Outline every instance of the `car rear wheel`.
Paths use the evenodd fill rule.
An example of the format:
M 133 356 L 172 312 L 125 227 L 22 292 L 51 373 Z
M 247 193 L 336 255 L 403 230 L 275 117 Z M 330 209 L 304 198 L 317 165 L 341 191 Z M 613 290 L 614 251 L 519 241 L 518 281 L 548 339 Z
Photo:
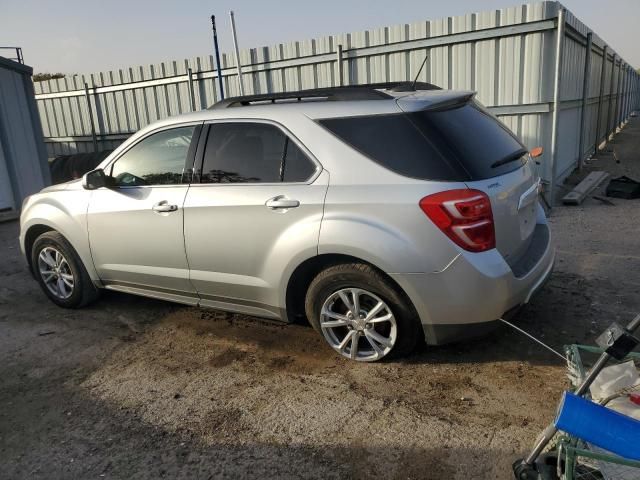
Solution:
M 66 239 L 57 232 L 50 231 L 39 236 L 34 242 L 31 254 L 31 265 L 38 282 L 46 295 L 59 306 L 67 308 L 76 308 L 81 307 L 96 299 L 98 295 L 98 291 L 91 280 L 76 252 Z
M 347 358 L 358 361 L 370 362 L 408 353 L 414 348 L 420 335 L 419 322 L 410 301 L 386 278 L 377 270 L 366 264 L 355 263 L 334 265 L 321 272 L 312 282 L 307 292 L 305 306 L 307 317 L 314 328 L 321 333 L 329 345 L 337 352 Z

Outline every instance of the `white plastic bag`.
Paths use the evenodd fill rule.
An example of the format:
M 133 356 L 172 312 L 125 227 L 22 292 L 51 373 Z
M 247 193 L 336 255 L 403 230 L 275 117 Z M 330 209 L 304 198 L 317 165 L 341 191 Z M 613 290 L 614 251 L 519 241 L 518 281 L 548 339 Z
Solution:
M 633 361 L 631 361 L 607 367 L 602 370 L 593 383 L 590 388 L 590 392 L 593 399 L 598 402 L 618 393 L 622 390 L 640 384 L 640 377 Z

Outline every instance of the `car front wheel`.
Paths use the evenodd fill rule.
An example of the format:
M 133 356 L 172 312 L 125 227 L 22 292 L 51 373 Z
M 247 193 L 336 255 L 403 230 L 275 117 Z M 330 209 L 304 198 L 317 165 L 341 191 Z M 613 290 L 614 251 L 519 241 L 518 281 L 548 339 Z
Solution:
M 58 232 L 51 231 L 42 234 L 34 242 L 31 254 L 31 265 L 37 280 L 44 292 L 53 302 L 62 307 L 69 308 L 76 308 L 81 307 L 97 298 L 98 293 L 76 252 L 66 239 Z
M 341 355 L 352 360 L 369 362 L 408 353 L 414 348 L 420 335 L 419 323 L 415 312 L 408 299 L 386 278 L 377 270 L 366 264 L 353 263 L 331 266 L 318 274 L 309 287 L 306 297 L 305 308 L 308 319 L 314 328 L 321 333 L 329 345 Z

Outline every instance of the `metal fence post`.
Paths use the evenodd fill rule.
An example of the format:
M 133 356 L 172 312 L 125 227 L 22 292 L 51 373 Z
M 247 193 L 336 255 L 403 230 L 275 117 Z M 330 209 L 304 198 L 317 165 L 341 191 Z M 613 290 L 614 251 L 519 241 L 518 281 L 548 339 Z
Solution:
M 192 70 L 190 67 L 187 69 L 188 87 L 191 106 L 191 111 L 195 111 L 196 110 L 195 103 L 195 94 L 193 81 Z
M 626 107 L 626 93 L 628 74 L 628 66 L 625 64 L 623 71 L 621 93 L 620 105 L 619 110 L 619 118 L 618 116 L 619 125 L 622 125 L 626 117 L 625 113 Z
M 634 68 L 630 68 L 629 77 L 629 89 L 628 93 L 627 110 L 627 116 L 629 116 L 633 108 L 633 102 L 634 80 L 634 76 L 635 70 Z
M 627 118 L 627 95 L 629 83 L 629 72 L 630 66 L 625 64 L 624 78 L 623 76 L 624 81 L 623 90 L 623 95 L 621 109 L 621 116 L 620 123 L 623 123 Z
M 635 69 L 631 69 L 630 76 L 630 87 L 629 91 L 628 110 L 628 116 L 634 109 L 634 96 L 636 80 L 636 76 Z
M 625 112 L 625 119 L 629 119 L 630 109 L 630 95 L 632 87 L 632 76 L 633 68 L 630 66 L 628 66 L 627 73 L 627 85 L 626 89 Z
M 578 169 L 581 170 L 583 166 L 584 157 L 585 127 L 587 112 L 587 106 L 589 95 L 589 87 L 591 71 L 591 66 L 592 32 L 587 33 L 587 40 L 584 73 L 583 84 L 582 107 L 580 122 L 579 155 L 578 162 Z
M 558 154 L 558 133 L 560 106 L 561 100 L 562 64 L 565 30 L 565 9 L 560 9 L 558 13 L 557 22 L 557 36 L 555 62 L 554 94 L 552 120 L 551 141 L 551 169 L 550 192 L 549 204 L 553 206 L 555 194 Z
M 620 96 L 619 103 L 618 124 L 621 126 L 624 120 L 625 110 L 626 84 L 627 74 L 627 65 L 625 64 L 622 70 L 622 79 Z
M 605 143 L 609 142 L 611 130 L 610 131 L 611 119 L 611 112 L 613 104 L 614 80 L 614 75 L 616 63 L 616 59 L 617 55 L 613 54 L 612 65 L 610 79 L 609 100 L 607 112 L 607 117 L 605 127 Z
M 613 120 L 614 125 L 612 126 L 612 130 L 613 134 L 615 134 L 620 124 L 618 120 L 619 114 L 620 91 L 622 84 L 622 59 L 621 57 L 618 69 L 617 81 L 616 94 L 616 99 Z
M 633 109 L 633 94 L 635 86 L 635 70 L 634 68 L 630 68 L 629 77 L 629 86 L 627 106 L 627 115 L 628 117 Z
M 89 90 L 88 83 L 84 82 L 85 93 L 85 97 L 87 104 L 88 112 L 90 121 L 92 138 L 94 152 L 98 152 L 97 135 L 96 137 L 95 125 L 93 115 L 93 111 L 91 103 L 91 99 L 89 94 Z
M 629 68 L 628 89 L 627 110 L 627 117 L 628 117 L 631 111 L 632 107 L 632 103 L 633 81 L 633 76 L 635 69 L 632 67 Z
M 627 108 L 628 104 L 627 102 L 629 90 L 629 72 L 631 69 L 631 65 L 626 65 L 624 69 L 624 87 L 622 90 L 624 93 L 622 99 L 624 103 L 622 105 L 622 114 L 620 115 L 621 119 L 620 123 L 624 122 L 627 118 L 627 113 L 628 115 Z
M 626 114 L 627 119 L 631 113 L 632 105 L 633 80 L 634 71 L 635 72 L 634 68 L 630 67 L 629 66 L 628 77 L 627 97 Z
M 337 80 L 336 82 L 337 86 L 343 86 L 343 52 L 342 45 L 338 43 L 336 53 L 336 72 Z
M 627 116 L 628 118 L 630 114 L 633 109 L 633 98 L 634 86 L 635 74 L 635 70 L 634 68 L 630 68 L 629 75 L 629 87 L 627 105 Z
M 601 124 L 602 108 L 604 92 L 604 86 L 606 71 L 607 57 L 607 53 L 608 47 L 606 44 L 603 48 L 603 56 L 601 72 L 600 83 L 600 88 L 598 104 L 597 112 L 596 131 L 594 154 L 597 154 L 599 150 L 601 129 L 600 126 Z
M 244 96 L 245 94 L 243 82 L 238 43 L 236 31 L 235 20 L 233 11 L 230 11 L 230 18 L 235 54 L 236 63 L 238 79 L 238 84 L 240 96 Z

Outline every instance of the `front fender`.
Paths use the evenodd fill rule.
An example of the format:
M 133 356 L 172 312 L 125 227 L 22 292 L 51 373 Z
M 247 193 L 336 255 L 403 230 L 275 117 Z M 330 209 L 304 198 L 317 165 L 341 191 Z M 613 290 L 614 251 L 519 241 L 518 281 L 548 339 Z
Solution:
M 29 198 L 23 207 L 20 223 L 20 248 L 28 259 L 30 253 L 26 251 L 26 240 L 27 234 L 31 228 L 39 225 L 47 227 L 58 232 L 65 237 L 77 252 L 91 279 L 96 282 L 100 281 L 94 267 L 89 246 L 86 214 L 89 200 L 89 192 L 82 190 L 60 191 L 35 195 Z

